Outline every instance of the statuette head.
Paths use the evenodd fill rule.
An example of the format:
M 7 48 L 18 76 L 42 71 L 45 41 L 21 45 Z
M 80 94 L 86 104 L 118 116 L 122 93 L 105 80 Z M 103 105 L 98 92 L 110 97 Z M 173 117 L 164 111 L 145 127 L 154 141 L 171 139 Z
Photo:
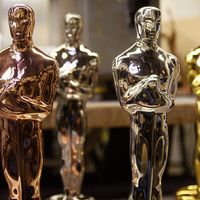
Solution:
M 137 39 L 157 40 L 159 36 L 160 25 L 161 19 L 161 13 L 159 9 L 154 7 L 143 7 L 136 12 L 135 17 L 135 22 L 137 34 Z
M 80 40 L 80 36 L 82 32 L 83 24 L 83 23 L 82 19 L 80 15 L 74 14 L 73 14 L 70 13 L 65 15 L 65 36 L 66 42 L 72 45 L 78 41 Z
M 8 12 L 8 18 L 11 35 L 14 40 L 19 41 L 17 40 L 31 39 L 33 33 L 35 21 L 33 9 L 28 6 L 20 4 L 18 4 L 11 7 Z

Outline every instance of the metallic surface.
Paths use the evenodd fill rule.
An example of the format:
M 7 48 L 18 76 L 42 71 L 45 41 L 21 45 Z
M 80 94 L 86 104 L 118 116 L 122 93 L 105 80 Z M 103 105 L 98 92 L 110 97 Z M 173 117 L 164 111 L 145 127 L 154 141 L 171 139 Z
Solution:
M 178 190 L 176 194 L 176 198 L 179 200 L 184 199 L 200 199 L 200 47 L 198 47 L 186 54 L 186 61 L 188 69 L 188 77 L 189 83 L 192 89 L 192 90 L 196 97 L 196 107 L 197 113 L 196 132 L 196 139 L 195 156 L 194 163 L 197 185 L 192 185 L 184 187 Z
M 88 197 L 84 195 L 80 194 L 80 195 L 73 196 L 69 199 L 74 200 L 96 200 L 92 197 Z M 49 200 L 67 200 L 70 198 L 68 197 L 67 196 L 63 194 L 58 194 L 60 195 L 55 195 L 49 198 Z
M 129 199 L 140 200 L 158 200 L 162 199 L 161 181 L 166 163 L 168 151 L 168 131 L 166 121 L 166 113 L 173 105 L 177 87 L 177 81 L 179 74 L 180 67 L 177 58 L 161 49 L 157 44 L 157 41 L 159 34 L 161 15 L 159 9 L 152 7 L 143 7 L 135 14 L 135 21 L 138 41 L 127 50 L 115 58 L 113 65 L 113 74 L 117 96 L 121 105 L 131 116 L 130 147 L 132 171 L 132 192 Z
M 199 189 L 197 185 L 189 185 L 191 186 L 186 186 L 180 189 L 176 192 L 176 199 L 179 200 L 199 200 L 200 198 L 199 193 Z
M 61 170 L 60 170 L 65 192 L 63 199 L 84 199 L 83 195 L 80 195 L 80 191 L 84 172 L 84 147 L 86 128 L 86 119 L 85 106 L 86 102 L 93 94 L 97 79 L 97 75 L 99 64 L 99 60 L 98 55 L 85 48 L 80 42 L 80 36 L 83 24 L 80 15 L 72 14 L 67 14 L 65 17 L 65 31 L 66 43 L 57 48 L 52 54 L 59 64 L 60 66 L 59 70 L 60 74 L 57 91 L 59 104 L 57 112 L 58 140 L 61 148 L 63 164 Z M 88 196 L 84 198 L 88 199 Z
M 37 200 L 41 199 L 40 194 L 40 180 L 43 162 L 43 149 L 42 128 L 41 121 L 47 117 L 51 111 L 56 88 L 56 84 L 58 77 L 58 69 L 55 61 L 42 52 L 33 45 L 32 36 L 34 25 L 34 14 L 32 9 L 26 5 L 17 4 L 9 9 L 8 16 L 11 34 L 13 41 L 11 47 L 0 52 L 0 119 L 1 141 L 1 146 L 3 171 L 9 188 L 9 199 L 16 200 L 28 200 L 32 199 Z

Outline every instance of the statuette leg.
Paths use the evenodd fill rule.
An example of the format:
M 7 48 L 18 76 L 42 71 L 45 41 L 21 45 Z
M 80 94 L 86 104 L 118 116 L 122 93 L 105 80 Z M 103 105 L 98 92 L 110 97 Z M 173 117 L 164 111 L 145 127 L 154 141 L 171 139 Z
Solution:
M 85 103 L 86 102 L 74 99 L 70 99 L 72 100 L 68 100 L 66 104 L 60 104 L 57 113 L 58 137 L 58 141 L 61 148 L 61 154 L 63 163 L 60 170 L 61 176 L 63 183 L 65 195 L 55 195 L 49 198 L 51 200 L 65 200 L 63 199 L 70 200 L 94 200 L 94 198 L 86 196 L 80 193 L 83 178 L 84 174 L 84 148 L 86 128 L 86 122 Z
M 17 200 L 40 200 L 40 181 L 42 169 L 43 161 L 43 142 L 40 122 L 27 121 L 25 122 L 20 120 L 16 121 L 4 119 L 1 119 L 1 144 L 3 171 L 9 187 L 9 199 L 12 200 L 16 199 Z
M 136 115 L 132 116 L 131 124 L 130 141 L 130 153 L 132 169 L 132 192 L 129 199 L 132 200 L 162 200 L 161 178 L 165 168 L 168 152 L 168 131 L 166 121 L 166 115 L 161 114 L 138 112 Z

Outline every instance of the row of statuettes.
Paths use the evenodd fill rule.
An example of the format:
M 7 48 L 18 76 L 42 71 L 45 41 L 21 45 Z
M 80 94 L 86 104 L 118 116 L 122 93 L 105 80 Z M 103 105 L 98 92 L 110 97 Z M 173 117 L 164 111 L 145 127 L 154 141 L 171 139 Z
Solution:
M 86 126 L 85 101 L 92 96 L 96 83 L 99 64 L 99 59 L 98 55 L 85 48 L 79 40 L 83 25 L 81 17 L 76 14 L 66 14 L 65 19 L 65 44 L 57 48 L 52 54 L 54 59 L 46 55 L 33 45 L 32 36 L 35 22 L 33 10 L 29 6 L 18 4 L 11 7 L 8 12 L 9 25 L 13 42 L 11 46 L 0 53 L 0 103 L 1 143 L 3 171 L 9 187 L 9 199 L 25 200 L 40 199 L 40 182 L 43 160 L 41 128 L 41 121 L 48 116 L 51 111 L 56 91 L 60 99 L 57 118 L 58 140 L 62 153 L 63 164 L 61 168 L 61 175 L 67 199 L 90 199 L 80 195 L 80 191 L 84 170 L 83 147 L 85 139 Z M 148 199 L 160 200 L 162 195 L 161 186 L 161 179 L 166 164 L 168 145 L 168 134 L 165 114 L 173 105 L 180 69 L 177 58 L 158 47 L 157 42 L 159 32 L 161 16 L 160 10 L 154 7 L 144 7 L 136 12 L 135 21 L 138 41 L 130 48 L 115 58 L 113 64 L 113 75 L 118 99 L 122 107 L 132 115 L 131 138 L 131 161 L 133 178 L 130 199 Z M 194 88 L 199 84 L 197 50 L 189 54 L 187 63 L 192 63 L 191 77 L 193 77 L 192 85 Z M 51 199 L 64 199 L 63 195 L 54 197 Z M 185 193 L 178 196 L 184 197 Z M 191 189 L 196 191 L 196 187 Z

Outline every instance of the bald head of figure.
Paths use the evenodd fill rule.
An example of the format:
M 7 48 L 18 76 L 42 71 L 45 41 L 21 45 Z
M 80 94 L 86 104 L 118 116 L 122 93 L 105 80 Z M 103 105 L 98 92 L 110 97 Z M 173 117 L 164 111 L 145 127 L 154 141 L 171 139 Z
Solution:
M 32 39 L 33 29 L 34 31 L 34 26 L 35 22 L 34 13 L 31 7 L 22 4 L 18 4 L 11 7 L 8 12 L 8 18 L 11 35 L 14 41 L 15 40 L 19 40 Z
M 70 44 L 71 45 L 73 45 L 73 43 L 77 43 L 80 39 L 81 34 L 82 32 L 83 26 L 83 22 L 81 16 L 77 14 L 73 14 L 69 13 L 65 15 L 65 36 L 66 42 Z
M 135 21 L 137 36 L 138 39 L 142 39 L 142 38 L 150 40 L 158 39 L 159 35 L 161 18 L 161 13 L 159 9 L 155 7 L 143 7 L 136 12 L 135 17 Z

